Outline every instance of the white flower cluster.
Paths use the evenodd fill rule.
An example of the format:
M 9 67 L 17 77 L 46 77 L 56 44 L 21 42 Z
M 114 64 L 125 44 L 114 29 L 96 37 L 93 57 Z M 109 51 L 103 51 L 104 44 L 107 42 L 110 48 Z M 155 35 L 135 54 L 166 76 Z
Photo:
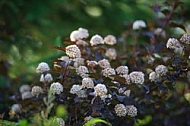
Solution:
M 21 108 L 22 108 L 20 104 L 13 104 L 11 108 L 11 110 L 15 113 L 20 113 L 21 112 Z
M 108 36 L 104 37 L 104 42 L 109 45 L 113 45 L 117 43 L 117 41 L 115 37 L 116 36 L 110 35 L 106 35 Z
M 31 90 L 31 87 L 28 85 L 25 84 L 23 85 L 19 88 L 19 90 L 21 94 L 25 92 L 27 92 Z
M 128 116 L 133 117 L 137 116 L 137 108 L 133 105 L 128 105 L 126 106 L 127 114 Z
M 190 34 L 185 34 L 180 38 L 180 42 L 184 43 L 185 44 L 190 44 Z
M 156 74 L 157 74 L 162 77 L 163 76 L 165 76 L 167 74 L 168 70 L 166 66 L 162 65 L 158 65 L 155 69 Z
M 112 68 L 106 68 L 102 70 L 102 74 L 103 76 L 108 77 L 112 79 L 115 79 L 109 75 L 116 75 L 115 70 Z
M 134 71 L 135 72 L 131 72 L 129 75 L 131 83 L 139 84 L 143 84 L 144 82 L 144 73 L 138 71 Z
M 39 86 L 33 86 L 32 89 L 31 94 L 34 96 L 36 96 L 39 97 L 37 96 L 43 92 L 43 89 Z
M 99 66 L 104 69 L 106 68 L 110 68 L 111 66 L 108 60 L 107 59 L 103 59 L 99 61 L 98 62 Z
M 104 40 L 103 39 L 100 35 L 97 34 L 93 36 L 92 37 L 90 41 L 91 46 L 99 45 L 100 44 L 104 44 Z
M 142 20 L 136 20 L 133 24 L 132 28 L 133 26 L 133 30 L 137 30 L 141 28 L 145 28 L 146 27 L 146 23 Z
M 81 57 L 81 52 L 77 45 L 70 45 L 66 47 L 66 53 L 69 57 L 73 58 L 77 58 Z
M 73 58 L 74 64 L 73 66 L 76 68 L 80 66 L 83 66 L 84 64 L 84 58 L 75 58 L 74 60 Z
M 44 82 L 44 83 L 48 82 L 48 83 L 53 81 L 53 78 L 51 74 L 49 73 L 45 74 L 41 74 L 40 81 L 40 82 Z
M 166 47 L 170 49 L 175 49 L 183 47 L 182 46 L 179 41 L 175 38 L 169 38 L 167 42 Z
M 152 71 L 149 75 L 149 80 L 152 82 L 161 82 L 164 76 L 166 76 L 166 75 L 168 71 L 167 67 L 163 65 L 158 65 L 155 69 L 155 71 Z
M 128 74 L 129 71 L 128 66 L 120 66 L 116 68 L 116 70 L 117 74 L 122 75 Z
M 63 86 L 58 82 L 53 82 L 50 87 L 50 92 L 51 90 L 52 94 L 61 94 L 59 93 L 63 92 Z
M 82 88 L 82 86 L 80 85 L 73 85 L 71 89 L 70 88 L 70 93 L 73 94 L 77 94 L 77 92 L 79 92 Z
M 127 112 L 125 105 L 121 104 L 117 104 L 114 109 L 116 114 L 117 114 L 117 116 L 121 117 L 124 116 L 122 117 L 126 116 Z
M 162 80 L 162 79 L 157 73 L 156 75 L 156 71 L 155 73 L 154 71 L 150 73 L 149 76 L 149 80 L 152 82 L 161 82 Z
M 114 60 L 116 59 L 117 55 L 117 53 L 115 49 L 114 48 L 110 48 L 106 50 L 105 57 L 106 55 L 109 59 Z
M 41 73 L 49 71 L 50 69 L 48 64 L 44 62 L 41 62 L 36 69 L 37 74 L 38 73 Z
M 89 77 L 88 76 L 88 72 L 89 74 L 88 68 L 85 66 L 78 66 L 80 67 L 76 68 L 76 73 L 82 77 L 83 78 Z
M 80 85 L 73 85 L 71 89 L 70 90 L 71 95 L 72 94 L 76 94 L 79 98 L 83 98 L 87 97 L 86 91 L 84 90 L 82 90 L 82 86 Z
M 87 29 L 81 28 L 77 29 L 79 30 L 73 30 L 75 31 L 71 32 L 70 36 L 70 40 L 73 41 L 82 40 L 80 39 L 88 38 L 89 34 Z
M 94 88 L 94 83 L 92 79 L 90 78 L 83 78 L 82 83 L 82 87 L 85 88 Z
M 94 87 L 95 93 L 96 96 L 101 96 L 106 95 L 108 91 L 107 90 L 106 86 L 103 84 L 98 84 Z
M 31 91 L 31 87 L 28 85 L 22 85 L 19 89 L 19 90 L 21 94 L 22 100 L 27 99 L 32 97 Z
M 115 109 L 115 113 L 118 115 L 116 116 L 123 117 L 127 115 L 131 117 L 133 117 L 137 116 L 137 108 L 133 105 L 128 105 L 126 106 L 122 104 L 117 104 L 114 109 Z

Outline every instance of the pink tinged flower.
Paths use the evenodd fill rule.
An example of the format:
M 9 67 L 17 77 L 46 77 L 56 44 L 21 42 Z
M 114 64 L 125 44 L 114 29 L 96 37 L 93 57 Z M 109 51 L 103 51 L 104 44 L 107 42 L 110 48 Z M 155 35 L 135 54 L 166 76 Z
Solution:
M 93 36 L 92 37 L 90 41 L 91 46 L 99 45 L 100 44 L 104 44 L 104 40 L 103 39 L 100 35 L 97 34 Z
M 117 41 L 115 37 L 116 36 L 111 35 L 107 35 L 104 39 L 104 42 L 109 45 L 113 45 L 117 43 Z

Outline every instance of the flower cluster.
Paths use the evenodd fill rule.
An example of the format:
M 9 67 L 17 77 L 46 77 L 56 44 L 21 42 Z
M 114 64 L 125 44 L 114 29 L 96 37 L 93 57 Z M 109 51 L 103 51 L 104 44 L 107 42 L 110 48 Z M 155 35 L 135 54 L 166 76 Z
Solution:
M 134 71 L 135 72 L 131 72 L 129 75 L 131 83 L 139 84 L 143 84 L 144 82 L 144 73 L 138 71 Z
M 66 53 L 69 57 L 74 58 L 80 58 L 81 56 L 81 52 L 77 45 L 70 45 L 66 47 Z
M 98 84 L 94 87 L 95 93 L 96 96 L 101 96 L 106 95 L 108 91 L 107 90 L 106 86 L 103 84 Z
M 74 30 L 70 35 L 70 40 L 73 41 L 82 40 L 80 39 L 88 38 L 89 34 L 87 29 L 81 28 L 77 29 L 79 30 Z
M 37 96 L 43 92 L 43 89 L 39 86 L 33 86 L 32 89 L 31 93 L 33 96 Z
M 41 62 L 36 69 L 37 74 L 38 73 L 41 73 L 49 71 L 50 69 L 48 64 L 44 62 Z
M 122 117 L 123 115 L 123 117 L 127 115 L 131 117 L 133 117 L 137 116 L 137 108 L 133 105 L 129 105 L 125 106 L 124 104 L 117 104 L 114 109 L 115 109 L 115 114 L 116 112 L 117 116 Z
M 54 94 L 61 94 L 59 93 L 63 92 L 63 87 L 59 82 L 56 82 L 52 83 L 50 87 L 50 91 Z

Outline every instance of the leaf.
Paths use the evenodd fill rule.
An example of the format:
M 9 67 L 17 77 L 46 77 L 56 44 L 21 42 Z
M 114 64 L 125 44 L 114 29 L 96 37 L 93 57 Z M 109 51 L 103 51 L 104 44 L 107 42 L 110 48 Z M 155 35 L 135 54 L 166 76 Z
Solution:
M 118 101 L 123 102 L 125 100 L 126 96 L 117 95 L 116 93 L 116 97 Z
M 94 124 L 99 123 L 103 123 L 109 126 L 111 126 L 111 124 L 110 124 L 104 120 L 98 118 L 94 118 L 92 119 L 83 125 L 86 126 L 92 126 Z
M 169 25 L 171 27 L 178 27 L 182 29 L 186 32 L 186 29 L 183 24 L 179 24 L 175 22 L 170 22 Z
M 114 77 L 114 81 L 116 81 L 122 84 L 125 84 L 126 83 L 126 79 L 123 77 L 121 77 L 117 75 L 110 75 L 110 77 Z

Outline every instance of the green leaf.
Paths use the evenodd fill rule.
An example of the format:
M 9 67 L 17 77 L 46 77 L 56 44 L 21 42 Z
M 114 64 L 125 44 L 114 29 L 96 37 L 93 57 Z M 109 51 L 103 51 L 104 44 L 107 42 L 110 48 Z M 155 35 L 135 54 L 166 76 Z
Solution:
M 56 108 L 56 116 L 60 118 L 65 118 L 67 115 L 67 111 L 65 107 L 66 106 L 60 105 Z
M 98 118 L 94 118 L 92 119 L 83 125 L 86 126 L 90 126 L 97 123 L 103 123 L 109 125 L 107 126 L 111 126 L 111 124 L 110 124 L 104 120 Z

